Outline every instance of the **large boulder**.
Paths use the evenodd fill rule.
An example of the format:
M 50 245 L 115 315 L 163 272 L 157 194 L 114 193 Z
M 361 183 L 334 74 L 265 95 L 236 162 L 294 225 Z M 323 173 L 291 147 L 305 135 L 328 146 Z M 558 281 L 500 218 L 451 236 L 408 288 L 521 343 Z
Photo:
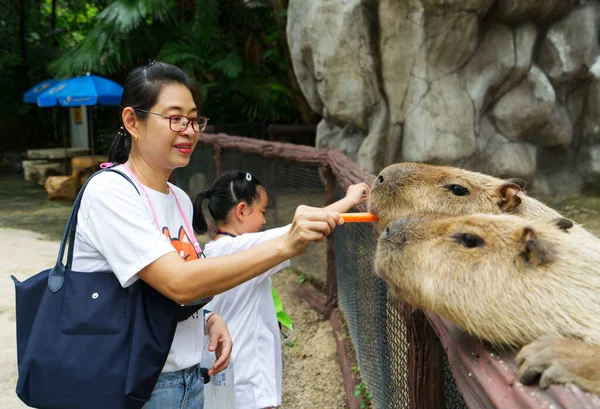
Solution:
M 595 146 L 600 144 L 600 47 L 597 34 L 600 30 L 600 4 L 594 0 L 382 0 L 374 3 L 362 0 L 289 0 L 287 37 L 294 69 L 300 86 L 313 110 L 323 118 L 317 129 L 317 145 L 321 147 L 339 147 L 366 170 L 376 173 L 389 163 L 406 160 L 467 166 L 499 175 L 520 175 L 537 184 L 542 192 L 566 197 L 581 191 L 583 186 L 596 180 Z M 556 151 L 566 152 L 559 162 L 565 169 L 550 169 L 540 164 L 553 162 Z M 575 188 L 557 187 L 568 182 Z

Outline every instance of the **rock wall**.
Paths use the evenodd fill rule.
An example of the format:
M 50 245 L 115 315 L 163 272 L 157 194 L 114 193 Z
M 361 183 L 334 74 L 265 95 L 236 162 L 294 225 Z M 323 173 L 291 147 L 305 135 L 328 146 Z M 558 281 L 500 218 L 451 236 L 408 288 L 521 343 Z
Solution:
M 526 179 L 536 194 L 550 198 L 564 198 L 579 195 L 586 188 L 600 185 L 600 2 L 593 0 L 289 0 L 287 36 L 295 74 L 311 108 L 323 118 L 317 128 L 317 147 L 338 147 L 366 170 L 375 173 L 388 164 L 400 161 L 414 161 L 461 166 L 502 177 L 520 177 Z

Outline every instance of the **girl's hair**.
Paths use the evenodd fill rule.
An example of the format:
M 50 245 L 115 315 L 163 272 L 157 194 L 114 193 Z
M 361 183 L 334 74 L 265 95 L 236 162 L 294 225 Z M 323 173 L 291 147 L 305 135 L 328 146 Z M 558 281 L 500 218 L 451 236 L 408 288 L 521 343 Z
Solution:
M 147 117 L 149 113 L 138 111 L 139 109 L 148 111 L 158 101 L 160 93 L 164 85 L 178 84 L 186 86 L 190 91 L 195 102 L 199 110 L 201 100 L 199 91 L 196 86 L 183 70 L 170 64 L 159 62 L 150 61 L 148 65 L 135 68 L 129 74 L 125 82 L 124 88 L 120 105 L 122 110 L 127 107 L 133 108 L 137 117 L 143 119 Z M 113 142 L 109 151 L 109 161 L 114 162 L 123 163 L 127 161 L 131 148 L 131 137 L 123 125 L 121 126 Z
M 259 192 L 262 185 L 256 177 L 246 172 L 234 171 L 225 173 L 217 178 L 210 189 L 205 190 L 197 195 L 194 201 L 193 228 L 197 232 L 201 234 L 207 232 L 208 226 L 202 210 L 202 203 L 204 199 L 208 199 L 208 210 L 215 222 L 221 221 L 225 221 L 230 210 L 235 207 L 238 203 L 245 202 L 250 206 L 259 199 Z

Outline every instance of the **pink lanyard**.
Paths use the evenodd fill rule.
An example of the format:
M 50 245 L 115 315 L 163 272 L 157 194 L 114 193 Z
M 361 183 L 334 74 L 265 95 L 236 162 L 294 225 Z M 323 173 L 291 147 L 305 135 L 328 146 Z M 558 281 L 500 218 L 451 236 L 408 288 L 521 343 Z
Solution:
M 193 231 L 176 195 L 172 189 L 170 185 L 168 185 L 169 190 L 175 199 L 177 205 L 181 216 L 184 222 L 185 226 L 184 228 L 187 234 L 190 239 L 195 250 L 199 257 L 202 253 L 202 250 L 199 244 L 194 235 Z M 122 164 L 123 168 L 128 175 L 140 186 L 144 193 L 148 201 L 151 208 L 156 226 L 160 231 L 160 228 L 155 210 L 146 188 L 137 178 L 126 164 Z

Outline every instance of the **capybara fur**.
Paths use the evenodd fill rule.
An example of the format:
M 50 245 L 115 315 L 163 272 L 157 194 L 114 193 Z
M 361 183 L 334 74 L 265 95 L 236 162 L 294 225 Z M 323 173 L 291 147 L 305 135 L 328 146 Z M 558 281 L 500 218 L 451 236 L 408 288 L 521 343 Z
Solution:
M 522 380 L 528 382 L 541 374 L 545 384 L 575 382 L 585 389 L 600 395 L 600 239 L 573 234 L 570 221 L 560 217 L 553 220 L 529 220 L 513 215 L 478 214 L 463 216 L 446 216 L 437 214 L 403 218 L 390 223 L 379 238 L 376 255 L 376 271 L 388 284 L 391 292 L 415 307 L 431 311 L 453 322 L 468 332 L 493 344 L 521 347 L 541 337 L 545 337 L 523 349 L 517 359 Z M 584 357 L 573 349 L 573 342 L 581 346 L 580 351 L 588 351 Z M 553 348 L 546 348 L 553 342 Z
M 417 163 L 405 162 L 387 166 L 379 173 L 372 186 L 368 206 L 370 211 L 378 215 L 381 228 L 396 219 L 417 214 L 436 213 L 451 215 L 465 215 L 477 213 L 512 214 L 532 220 L 540 219 L 550 220 L 562 217 L 558 212 L 539 201 L 527 195 L 525 190 L 526 182 L 517 178 L 504 180 L 480 173 L 449 166 L 440 166 Z M 578 224 L 571 229 L 572 233 L 587 236 L 594 236 Z

